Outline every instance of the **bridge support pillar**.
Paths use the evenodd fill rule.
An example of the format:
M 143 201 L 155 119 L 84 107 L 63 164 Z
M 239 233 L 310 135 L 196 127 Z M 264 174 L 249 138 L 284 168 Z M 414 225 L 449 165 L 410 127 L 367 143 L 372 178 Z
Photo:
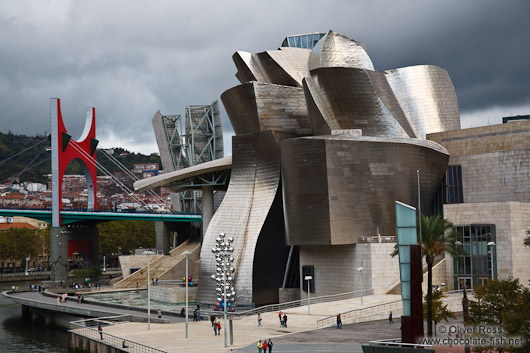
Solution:
M 89 268 L 93 266 L 99 266 L 99 250 L 98 231 L 96 225 L 71 225 L 67 226 L 52 228 L 50 235 L 50 261 L 51 265 L 50 280 L 56 283 L 61 282 L 66 283 L 68 280 L 69 260 L 73 254 L 77 254 L 76 259 L 81 267 L 85 268 Z
M 170 243 L 169 234 L 170 233 L 169 228 L 167 223 L 162 221 L 157 221 L 159 222 L 155 222 L 156 240 L 156 248 L 157 252 L 160 251 L 165 255 L 169 254 Z
M 203 186 L 202 189 L 202 233 L 201 240 L 204 239 L 204 236 L 208 227 L 209 223 L 213 216 L 214 212 L 214 203 L 213 190 L 213 186 Z

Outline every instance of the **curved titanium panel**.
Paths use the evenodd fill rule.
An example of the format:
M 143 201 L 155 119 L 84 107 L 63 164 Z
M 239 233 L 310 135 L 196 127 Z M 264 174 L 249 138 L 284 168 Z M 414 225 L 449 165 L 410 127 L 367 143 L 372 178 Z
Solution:
M 298 87 L 302 87 L 302 82 L 303 78 L 309 76 L 308 61 L 311 50 L 298 48 L 280 48 L 280 50 L 274 50 L 266 52 L 286 73 L 298 83 Z M 275 84 L 279 82 L 271 82 Z
M 329 67 L 343 67 L 374 70 L 373 64 L 363 44 L 340 34 L 330 30 L 324 37 L 320 39 L 313 49 L 309 57 L 308 65 L 310 71 L 320 68 Z
M 373 86 L 371 79 L 365 70 L 349 68 L 322 68 L 311 71 L 312 77 L 304 79 L 307 89 L 319 110 L 321 115 L 327 123 L 331 130 L 342 129 L 362 129 L 363 136 L 381 136 L 408 137 L 408 135 L 379 98 Z M 309 117 L 313 122 L 313 115 Z M 312 126 L 316 130 L 315 125 Z
M 416 170 L 420 170 L 423 211 L 428 212 L 437 188 L 446 170 L 449 156 L 446 150 L 439 145 L 430 141 L 414 139 L 355 137 L 343 135 L 288 139 L 281 142 L 283 194 L 288 243 L 292 245 L 326 245 L 353 244 L 358 242 L 359 237 L 376 234 L 377 227 L 382 235 L 395 234 L 394 200 L 397 200 L 414 206 L 417 205 L 417 177 Z
M 295 87 L 253 82 L 237 86 L 226 91 L 221 96 L 222 100 L 235 132 L 237 135 L 268 130 L 285 132 L 300 135 L 311 135 L 311 127 L 305 102 L 303 89 Z
M 429 65 L 422 66 L 415 66 L 386 71 L 384 72 L 391 87 L 404 112 L 415 131 L 416 136 L 423 139 L 426 139 L 426 134 L 450 130 L 455 130 L 460 129 L 460 118 L 457 97 L 451 80 L 447 72 L 440 67 Z
M 260 248 L 256 246 L 263 226 L 277 193 L 280 180 L 280 172 L 279 149 L 271 132 L 263 132 L 233 137 L 233 162 L 231 178 L 225 198 L 210 222 L 203 241 L 199 274 L 199 303 L 216 303 L 215 292 L 215 282 L 210 277 L 215 271 L 215 257 L 211 251 L 215 244 L 215 239 L 220 232 L 233 237 L 235 277 L 236 299 L 238 305 L 244 304 L 248 305 L 254 303 L 253 282 L 268 281 L 272 275 L 280 279 L 283 273 L 264 273 L 263 277 L 253 278 L 254 257 L 261 253 Z M 279 238 L 273 239 L 277 248 L 285 247 L 280 231 L 276 232 Z M 269 283 L 260 283 L 260 288 L 279 288 L 276 280 Z M 266 272 L 268 267 L 264 265 L 261 272 Z

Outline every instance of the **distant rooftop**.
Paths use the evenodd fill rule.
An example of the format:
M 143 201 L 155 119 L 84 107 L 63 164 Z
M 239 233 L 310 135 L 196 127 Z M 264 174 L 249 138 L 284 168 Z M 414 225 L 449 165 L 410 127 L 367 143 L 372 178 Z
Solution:
M 530 120 L 530 115 L 519 115 L 515 116 L 505 117 L 502 118 L 503 124 L 506 123 L 513 121 L 519 121 L 526 120 Z

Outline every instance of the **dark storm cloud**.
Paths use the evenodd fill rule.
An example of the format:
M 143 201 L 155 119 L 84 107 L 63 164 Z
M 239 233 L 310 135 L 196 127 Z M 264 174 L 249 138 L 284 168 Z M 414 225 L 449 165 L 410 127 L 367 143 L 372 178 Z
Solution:
M 445 68 L 452 77 L 459 99 L 464 124 L 487 124 L 483 112 L 487 110 L 499 115 L 530 110 L 528 60 L 530 25 L 526 18 L 530 9 L 527 1 L 262 1 L 240 1 L 183 2 L 167 1 L 51 1 L 45 2 L 23 1 L 1 2 L 0 7 L 0 83 L 1 131 L 31 134 L 49 132 L 49 97 L 60 97 L 68 129 L 76 136 L 81 133 L 85 106 L 96 106 L 98 137 L 104 147 L 121 146 L 146 153 L 157 151 L 150 120 L 158 108 L 165 114 L 183 114 L 184 106 L 192 104 L 207 104 L 218 98 L 223 91 L 237 84 L 231 56 L 237 50 L 256 52 L 278 48 L 285 35 L 333 29 L 365 44 L 378 70 L 421 64 L 434 64 Z M 228 135 L 233 131 L 225 115 L 224 127 Z

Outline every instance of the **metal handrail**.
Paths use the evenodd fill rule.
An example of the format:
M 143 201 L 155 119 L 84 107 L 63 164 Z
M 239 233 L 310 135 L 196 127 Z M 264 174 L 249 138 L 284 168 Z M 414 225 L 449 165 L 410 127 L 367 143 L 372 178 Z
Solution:
M 363 308 L 354 309 L 343 313 L 340 313 L 342 322 L 352 321 L 356 318 L 370 314 L 379 313 L 383 310 L 380 309 L 386 310 L 397 309 L 401 306 L 402 300 L 397 300 L 391 302 L 379 304 Z M 325 318 L 324 318 L 317 321 L 317 328 L 332 326 L 336 323 L 336 316 L 330 316 Z
M 374 289 L 365 289 L 365 290 L 322 296 L 307 298 L 299 300 L 278 304 L 274 304 L 263 306 L 245 311 L 241 312 L 229 312 L 230 319 L 242 319 L 246 317 L 269 312 L 280 311 L 307 305 L 350 299 L 360 297 L 362 292 L 362 296 L 373 295 Z
M 137 342 L 100 331 L 96 328 L 91 328 L 100 324 L 104 324 L 106 326 L 112 325 L 117 322 L 121 322 L 126 321 L 131 318 L 131 315 L 119 315 L 115 316 L 87 319 L 73 321 L 69 323 L 80 328 L 78 328 L 69 331 L 71 331 L 91 339 L 99 341 L 103 341 L 107 344 L 117 348 L 123 351 L 137 353 L 166 353 L 168 352 L 142 344 Z M 125 343 L 127 347 L 123 347 Z
M 432 348 L 432 345 L 420 344 L 408 343 L 404 343 L 400 342 L 402 338 L 395 338 L 393 339 L 382 340 L 376 341 L 369 341 L 370 345 L 394 346 L 398 347 L 413 348 Z

